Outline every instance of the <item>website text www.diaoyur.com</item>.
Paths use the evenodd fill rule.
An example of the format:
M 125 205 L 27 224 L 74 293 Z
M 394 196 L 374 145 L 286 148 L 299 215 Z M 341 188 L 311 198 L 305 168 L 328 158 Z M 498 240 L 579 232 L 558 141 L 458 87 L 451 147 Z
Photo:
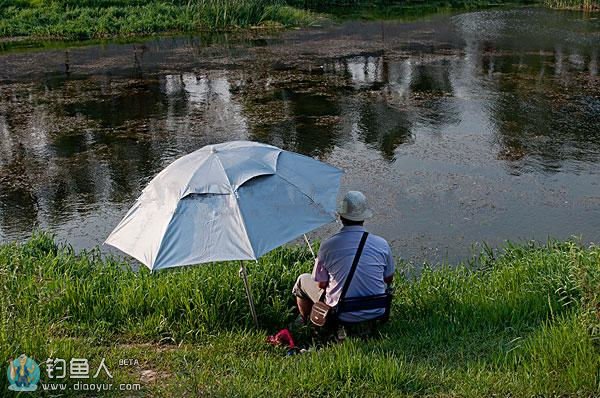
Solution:
M 54 391 L 58 392 L 63 391 L 75 391 L 90 392 L 117 391 L 141 391 L 141 383 L 122 383 L 118 384 L 108 383 L 94 383 L 78 382 L 73 384 L 61 383 L 39 383 L 43 391 Z

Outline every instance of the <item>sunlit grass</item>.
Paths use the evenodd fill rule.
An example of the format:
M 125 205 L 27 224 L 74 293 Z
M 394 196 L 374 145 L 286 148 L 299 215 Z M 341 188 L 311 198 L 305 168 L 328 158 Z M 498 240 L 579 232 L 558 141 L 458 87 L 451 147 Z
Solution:
M 73 39 L 84 39 L 164 32 L 190 32 L 208 30 L 228 30 L 266 24 L 283 26 L 310 25 L 317 17 L 311 12 L 290 7 L 280 0 L 201 0 L 179 1 L 155 0 L 149 2 L 130 0 L 100 0 L 78 1 L 63 0 L 59 1 L 39 0 L 26 1 L 18 0 L 0 0 L 0 37 L 14 37 L 21 36 L 42 38 Z
M 80 0 L 0 0 L 0 38 L 25 37 L 34 40 L 76 40 L 99 39 L 161 33 L 215 31 L 227 31 L 257 26 L 270 27 L 310 26 L 325 18 L 391 19 L 398 20 L 415 19 L 427 14 L 458 9 L 464 10 L 510 4 L 533 4 L 538 0 L 499 1 L 481 0 L 435 0 L 427 1 L 411 0 L 399 2 L 355 0 L 328 0 L 324 1 L 282 0 Z M 544 4 L 557 8 L 575 8 L 598 9 L 598 0 L 549 0 Z
M 563 9 L 583 10 L 586 11 L 600 10 L 600 1 L 596 0 L 544 0 L 544 4 L 550 8 Z
M 166 374 L 165 379 L 145 386 L 145 392 L 158 396 L 202 395 L 235 396 L 291 396 L 349 396 L 360 390 L 366 396 L 434 395 L 453 396 L 592 396 L 600 394 L 600 319 L 598 310 L 600 293 L 600 247 L 583 248 L 574 243 L 551 242 L 547 245 L 507 245 L 498 258 L 487 251 L 469 265 L 430 267 L 415 275 L 398 274 L 392 320 L 380 330 L 383 337 L 364 341 L 354 339 L 299 356 L 286 357 L 284 352 L 266 345 L 265 335 L 287 325 L 294 318 L 290 289 L 298 273 L 311 269 L 311 257 L 305 248 L 287 247 L 273 251 L 257 263 L 248 265 L 262 330 L 253 329 L 237 263 L 216 264 L 150 273 L 144 268 L 136 272 L 125 262 L 102 258 L 97 250 L 77 255 L 68 247 L 56 245 L 48 235 L 38 234 L 24 244 L 0 245 L 0 357 L 7 359 L 24 352 L 41 361 L 49 356 L 89 358 L 92 362 L 106 356 L 120 382 L 135 382 L 143 368 Z M 120 369 L 116 364 L 120 358 L 137 358 L 142 364 L 140 369 Z M 0 378 L 0 390 L 5 390 L 6 378 Z

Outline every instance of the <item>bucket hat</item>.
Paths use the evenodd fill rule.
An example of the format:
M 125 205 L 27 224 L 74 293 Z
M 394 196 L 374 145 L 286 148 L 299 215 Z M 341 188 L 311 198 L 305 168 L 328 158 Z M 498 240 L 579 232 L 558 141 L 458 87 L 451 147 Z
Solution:
M 339 204 L 337 209 L 339 216 L 352 221 L 363 221 L 368 218 L 370 218 L 373 214 L 372 210 L 368 208 L 366 196 L 361 191 L 348 191 L 343 199 Z

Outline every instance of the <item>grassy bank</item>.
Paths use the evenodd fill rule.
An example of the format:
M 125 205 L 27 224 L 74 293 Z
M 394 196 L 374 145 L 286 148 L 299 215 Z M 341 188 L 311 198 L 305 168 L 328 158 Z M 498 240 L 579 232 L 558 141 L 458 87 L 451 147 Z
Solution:
M 398 274 L 393 320 L 381 329 L 382 338 L 365 341 L 353 339 L 309 353 L 291 357 L 264 342 L 266 334 L 286 325 L 293 317 L 289 289 L 298 273 L 310 269 L 311 258 L 303 248 L 285 248 L 272 252 L 249 270 L 263 330 L 253 330 L 236 264 L 222 264 L 162 272 L 152 275 L 144 269 L 136 274 L 126 264 L 101 259 L 96 251 L 76 256 L 69 248 L 58 246 L 47 235 L 37 235 L 24 245 L 10 244 L 0 245 L 0 358 L 8 359 L 24 352 L 43 362 L 47 357 L 88 358 L 93 373 L 104 356 L 115 379 L 97 379 L 116 383 L 141 383 L 140 396 L 303 396 L 316 395 L 347 396 L 360 391 L 362 396 L 442 395 L 447 396 L 597 396 L 600 392 L 600 288 L 600 247 L 582 248 L 573 243 L 553 243 L 546 246 L 508 246 L 496 260 L 483 254 L 476 263 L 478 271 L 471 266 L 429 268 L 413 279 Z M 140 366 L 118 366 L 119 359 L 136 359 Z M 1 377 L 0 391 L 6 391 L 6 378 Z M 122 392 L 112 391 L 101 395 L 121 396 Z M 80 392 L 66 391 L 67 395 L 82 396 Z M 42 381 L 48 381 L 42 370 Z
M 0 41 L 15 40 L 80 40 L 114 38 L 170 32 L 227 31 L 257 26 L 272 27 L 309 26 L 324 18 L 361 18 L 365 19 L 410 17 L 455 9 L 469 9 L 518 3 L 531 4 L 539 0 L 430 0 L 425 2 L 420 0 L 394 1 L 334 0 L 319 1 L 305 0 L 94 0 L 0 0 Z M 589 4 L 597 4 L 597 0 L 576 0 Z M 547 0 L 558 6 L 562 0 Z
M 190 32 L 206 30 L 228 30 L 259 25 L 278 26 L 307 25 L 316 20 L 315 14 L 294 8 L 279 0 L 153 0 L 149 1 L 131 0 L 0 0 L 0 37 L 16 37 L 49 38 L 75 40 L 158 33 L 163 32 Z

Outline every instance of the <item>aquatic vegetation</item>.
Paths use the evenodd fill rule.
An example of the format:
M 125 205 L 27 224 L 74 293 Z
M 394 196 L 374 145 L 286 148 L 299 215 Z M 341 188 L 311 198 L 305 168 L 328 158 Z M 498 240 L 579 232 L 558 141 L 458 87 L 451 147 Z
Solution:
M 2 244 L 0 254 L 0 357 L 9 358 L 24 352 L 41 361 L 50 356 L 65 358 L 84 357 L 96 362 L 104 356 L 115 371 L 115 382 L 139 381 L 141 369 L 124 369 L 116 367 L 120 358 L 136 358 L 158 381 L 142 384 L 144 391 L 159 395 L 271 396 L 276 390 L 280 396 L 347 395 L 359 388 L 365 395 L 382 396 L 398 395 L 491 396 L 573 395 L 590 396 L 600 393 L 600 316 L 599 311 L 600 247 L 584 248 L 573 242 L 550 242 L 546 245 L 507 245 L 499 255 L 488 250 L 466 265 L 426 267 L 418 273 L 407 273 L 403 264 L 397 277 L 393 320 L 380 330 L 384 338 L 365 341 L 351 339 L 340 345 L 323 347 L 318 351 L 290 358 L 264 343 L 265 334 L 286 325 L 293 318 L 290 288 L 297 274 L 311 268 L 311 256 L 304 247 L 279 248 L 248 267 L 263 330 L 253 330 L 237 263 L 225 263 L 163 271 L 151 275 L 144 267 L 137 272 L 127 263 L 110 258 L 102 258 L 98 250 L 75 254 L 70 247 L 56 244 L 48 234 L 36 234 L 24 244 Z M 0 389 L 6 388 L 6 378 L 0 378 Z

